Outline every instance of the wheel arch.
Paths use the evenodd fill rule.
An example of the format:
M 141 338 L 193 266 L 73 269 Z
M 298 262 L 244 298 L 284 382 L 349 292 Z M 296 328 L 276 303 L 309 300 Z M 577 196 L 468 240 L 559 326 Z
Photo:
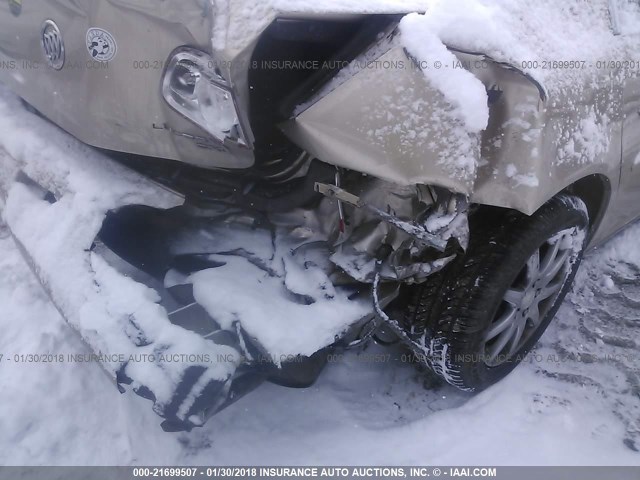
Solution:
M 592 240 L 600 227 L 607 211 L 611 200 L 612 192 L 611 180 L 605 175 L 596 173 L 584 176 L 564 187 L 548 197 L 550 199 L 566 193 L 576 196 L 584 202 L 587 208 L 589 219 L 589 235 Z M 514 204 L 509 206 L 487 203 L 479 201 L 474 203 L 479 206 L 495 207 L 507 210 L 515 210 L 523 213 L 527 213 Z M 530 213 L 532 215 L 539 211 L 548 202 L 544 201 L 539 207 Z
M 586 205 L 588 210 L 590 226 L 590 237 L 592 240 L 601 225 L 610 203 L 612 192 L 611 182 L 607 176 L 600 174 L 593 174 L 577 180 L 557 194 L 570 193 L 580 198 Z

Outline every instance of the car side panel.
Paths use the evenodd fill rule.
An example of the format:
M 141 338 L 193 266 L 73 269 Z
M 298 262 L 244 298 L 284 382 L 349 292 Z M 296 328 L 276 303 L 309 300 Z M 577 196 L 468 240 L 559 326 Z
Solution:
M 620 187 L 615 199 L 615 206 L 610 215 L 610 222 L 613 228 L 617 228 L 637 218 L 640 213 L 640 78 L 634 77 L 626 79 L 624 87 L 623 106 L 623 127 L 621 176 Z

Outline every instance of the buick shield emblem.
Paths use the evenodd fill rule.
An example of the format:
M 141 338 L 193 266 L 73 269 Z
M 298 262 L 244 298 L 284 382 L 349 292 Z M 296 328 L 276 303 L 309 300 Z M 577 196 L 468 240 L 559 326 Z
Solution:
M 97 61 L 102 62 L 109 62 L 114 58 L 117 52 L 117 44 L 113 35 L 105 30 L 98 28 L 92 28 L 87 31 L 86 40 L 87 48 L 92 58 Z
M 48 20 L 43 24 L 41 38 L 41 43 L 45 57 L 50 67 L 56 70 L 60 70 L 64 66 L 65 60 L 65 49 L 62 35 L 57 25 L 52 20 Z

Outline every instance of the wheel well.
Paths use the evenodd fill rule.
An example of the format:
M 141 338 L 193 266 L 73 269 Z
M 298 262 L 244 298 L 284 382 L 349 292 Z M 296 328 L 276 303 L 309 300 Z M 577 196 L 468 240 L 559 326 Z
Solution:
M 575 182 L 557 193 L 554 197 L 563 193 L 567 193 L 579 197 L 586 205 L 589 217 L 589 234 L 591 239 L 600 225 L 609 204 L 612 188 L 609 180 L 606 176 L 599 174 L 594 174 L 583 178 Z M 494 207 L 480 204 L 476 204 L 479 208 L 474 211 L 474 215 L 481 214 L 488 208 L 490 213 L 494 208 L 504 209 L 504 207 Z
M 584 201 L 588 209 L 591 235 L 596 231 L 600 224 L 608 206 L 611 194 L 611 185 L 609 179 L 603 175 L 595 174 L 583 178 L 577 181 L 562 191 L 578 196 Z

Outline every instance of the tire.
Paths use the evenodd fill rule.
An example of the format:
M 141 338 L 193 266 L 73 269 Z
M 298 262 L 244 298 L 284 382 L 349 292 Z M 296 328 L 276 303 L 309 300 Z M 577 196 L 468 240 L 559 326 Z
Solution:
M 429 278 L 425 284 L 412 288 L 405 297 L 404 318 L 416 344 L 420 346 L 419 360 L 447 382 L 465 391 L 481 391 L 507 376 L 536 344 L 555 315 L 571 286 L 580 263 L 587 240 L 589 224 L 587 208 L 578 197 L 562 194 L 547 202 L 537 213 L 530 217 L 515 211 L 481 206 L 470 218 L 471 237 L 467 251 L 439 273 Z M 506 337 L 510 338 L 504 348 L 500 348 Z M 536 271 L 536 251 L 539 265 Z M 536 305 L 539 313 L 536 318 Z

